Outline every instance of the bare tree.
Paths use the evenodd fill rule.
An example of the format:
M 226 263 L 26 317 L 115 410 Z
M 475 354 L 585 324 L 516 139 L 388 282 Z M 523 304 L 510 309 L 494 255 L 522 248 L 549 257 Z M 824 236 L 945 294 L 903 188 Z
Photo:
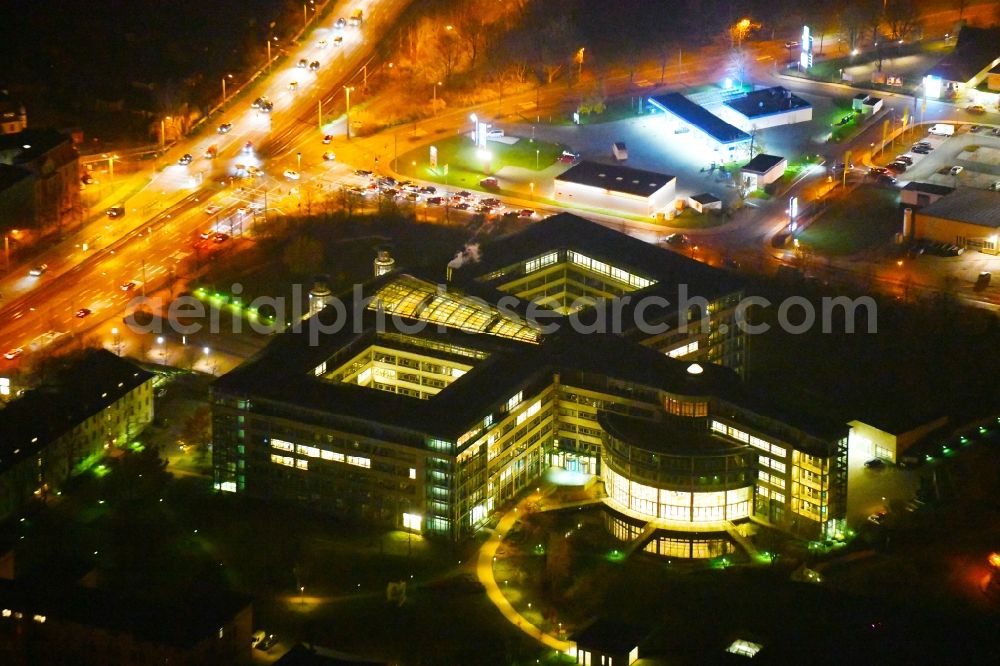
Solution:
M 846 44 L 848 49 L 852 51 L 859 47 L 862 36 L 868 25 L 868 15 L 863 6 L 857 2 L 849 2 L 839 14 L 839 25 L 841 37 Z
M 734 48 L 729 52 L 728 66 L 728 70 L 739 82 L 742 87 L 749 64 L 749 57 L 747 52 L 741 48 Z
M 905 40 L 912 34 L 918 25 L 919 13 L 914 0 L 890 0 L 886 3 L 884 16 L 890 39 L 894 41 Z

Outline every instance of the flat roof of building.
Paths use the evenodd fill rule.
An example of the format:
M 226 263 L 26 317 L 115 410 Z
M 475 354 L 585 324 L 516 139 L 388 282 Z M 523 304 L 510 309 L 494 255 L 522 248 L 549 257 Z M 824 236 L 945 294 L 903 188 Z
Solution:
M 787 158 L 780 156 L 765 154 L 761 153 L 752 158 L 747 164 L 741 167 L 741 171 L 745 171 L 757 174 L 764 174 L 768 172 Z
M 28 162 L 46 153 L 64 143 L 73 141 L 70 136 L 54 129 L 48 128 L 29 128 L 13 134 L 0 134 L 0 153 L 9 152 L 14 152 L 13 164 L 18 164 Z
M 251 597 L 230 591 L 194 591 L 195 597 L 157 599 L 101 588 L 91 588 L 78 585 L 48 585 L 18 580 L 0 579 L 0 606 L 6 609 L 46 616 L 49 621 L 57 620 L 129 635 L 140 641 L 183 648 L 193 648 L 203 640 L 217 636 L 220 628 L 232 620 L 252 603 Z
M 932 216 L 992 228 L 1000 228 L 1000 192 L 970 188 L 961 188 L 941 198 L 920 210 L 917 214 L 921 216 Z
M 668 416 L 658 420 L 632 417 L 610 412 L 601 412 L 598 416 L 599 423 L 607 433 L 631 446 L 648 451 L 669 456 L 719 456 L 749 451 L 749 445 L 740 444 L 715 434 L 707 429 L 696 430 L 691 427 L 689 419 L 682 417 L 672 417 Z
M 68 359 L 52 379 L 37 388 L 29 390 L 0 410 L 0 470 L 25 456 L 31 455 L 86 419 L 100 412 L 134 389 L 152 378 L 152 374 L 104 349 L 96 349 Z
M 930 183 L 919 182 L 915 181 L 909 181 L 902 189 L 904 190 L 921 192 L 943 196 L 951 193 L 955 191 L 955 188 L 947 186 Z
M 674 92 L 663 95 L 648 97 L 649 103 L 662 111 L 668 112 L 702 131 L 721 144 L 729 144 L 750 141 L 750 135 L 720 118 L 701 106 L 679 93 Z
M 748 118 L 757 118 L 811 107 L 808 102 L 782 86 L 776 86 L 751 92 L 743 96 L 725 101 L 724 104 Z
M 927 75 L 934 76 L 946 81 L 967 82 L 985 69 L 991 67 L 1000 56 L 1000 28 L 980 28 L 965 26 L 959 32 L 955 49 L 927 71 Z
M 722 200 L 717 196 L 710 193 L 699 193 L 690 197 L 690 199 L 699 203 L 703 205 L 720 202 Z
M 555 178 L 556 181 L 569 182 L 648 198 L 675 180 L 675 176 L 656 172 L 615 165 L 608 165 L 584 160 L 573 166 Z
M 636 647 L 648 635 L 649 631 L 635 625 L 606 618 L 600 618 L 592 621 L 571 635 L 570 640 L 576 643 L 580 648 L 604 654 L 627 654 Z

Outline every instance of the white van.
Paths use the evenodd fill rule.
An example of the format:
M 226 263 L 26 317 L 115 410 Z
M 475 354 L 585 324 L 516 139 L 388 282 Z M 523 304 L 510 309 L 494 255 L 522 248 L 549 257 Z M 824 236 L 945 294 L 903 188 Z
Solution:
M 953 125 L 945 124 L 935 124 L 928 130 L 929 134 L 941 136 L 953 136 L 955 132 L 955 128 Z

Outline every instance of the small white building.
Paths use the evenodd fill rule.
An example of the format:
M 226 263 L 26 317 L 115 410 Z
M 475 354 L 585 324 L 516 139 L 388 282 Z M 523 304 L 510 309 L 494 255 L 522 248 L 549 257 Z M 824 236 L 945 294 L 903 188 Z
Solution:
M 713 194 L 709 193 L 700 193 L 688 197 L 688 206 L 700 213 L 703 213 L 707 210 L 721 210 L 722 206 L 722 202 L 720 198 Z
M 553 199 L 571 206 L 591 207 L 649 217 L 672 206 L 676 196 L 676 178 L 671 175 L 615 165 L 607 165 L 594 162 L 582 161 L 554 179 Z
M 930 205 L 945 196 L 954 192 L 955 188 L 936 184 L 911 181 L 904 186 L 900 191 L 900 203 L 907 204 L 916 207 L 920 207 Z
M 755 91 L 726 101 L 717 111 L 719 117 L 746 132 L 778 126 L 810 121 L 812 119 L 813 111 L 811 104 L 782 86 L 776 86 Z
M 787 161 L 784 157 L 760 153 L 740 169 L 740 183 L 750 190 L 761 189 L 780 178 L 784 173 L 787 167 Z

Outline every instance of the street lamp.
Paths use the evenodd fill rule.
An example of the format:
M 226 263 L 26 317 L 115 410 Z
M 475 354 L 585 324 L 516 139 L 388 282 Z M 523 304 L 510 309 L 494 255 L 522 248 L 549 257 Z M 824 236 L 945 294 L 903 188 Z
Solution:
M 121 343 L 120 332 L 118 328 L 114 326 L 111 331 L 113 338 L 113 346 L 115 350 L 116 355 L 120 357 L 121 355 Z
M 584 61 L 585 47 L 581 47 L 576 54 L 575 58 L 578 64 L 578 78 L 582 77 L 582 68 Z
M 161 346 L 161 365 L 165 365 L 166 353 L 165 341 L 164 337 L 158 336 L 156 340 L 157 344 Z
M 301 172 L 301 165 L 302 153 L 299 151 L 296 156 L 297 156 L 297 170 Z
M 227 79 L 232 79 L 232 74 L 227 74 L 226 76 L 222 77 L 221 81 L 222 89 L 222 105 L 226 104 L 227 96 Z
M 349 141 L 350 137 L 350 93 L 355 89 L 351 86 L 344 86 L 346 101 L 346 137 Z
M 539 168 L 540 160 L 540 149 L 536 149 L 536 170 L 540 169 Z
M 436 106 L 436 93 L 438 86 L 442 86 L 442 82 L 438 81 L 434 85 L 432 89 L 433 90 L 432 99 L 432 110 L 436 116 L 437 111 Z

